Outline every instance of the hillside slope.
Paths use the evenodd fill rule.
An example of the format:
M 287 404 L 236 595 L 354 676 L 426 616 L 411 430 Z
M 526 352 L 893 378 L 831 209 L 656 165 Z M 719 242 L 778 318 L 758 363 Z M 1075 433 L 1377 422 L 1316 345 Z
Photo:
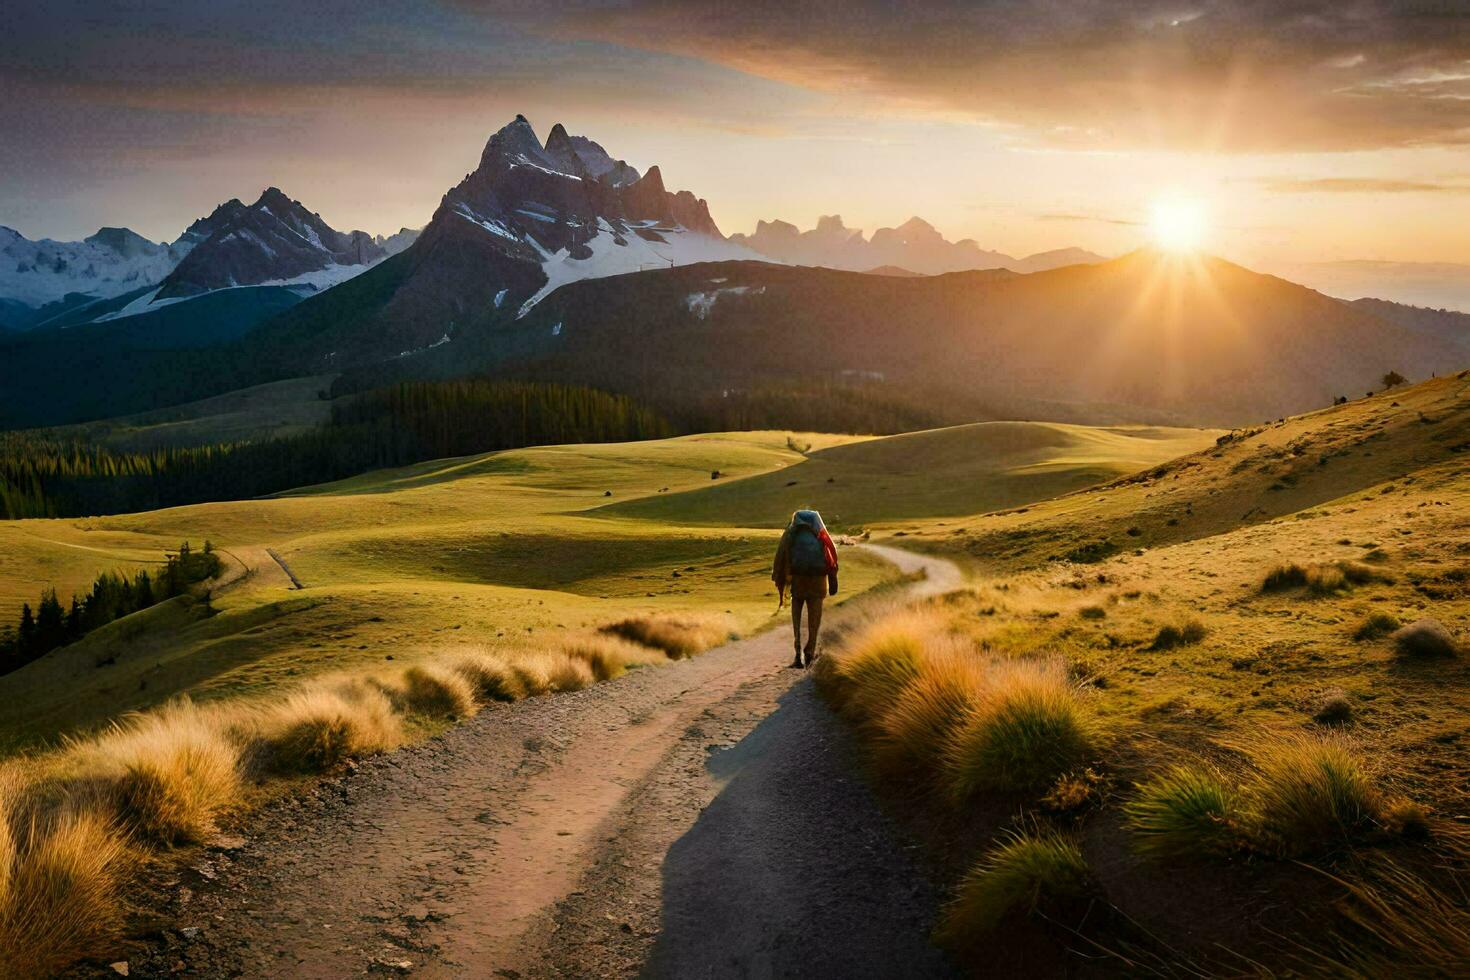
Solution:
M 1213 425 L 1245 424 L 1307 411 L 1368 390 L 1390 369 L 1415 379 L 1464 367 L 1465 353 L 1457 344 L 1402 327 L 1299 286 L 1223 262 L 1140 252 L 1109 262 L 1025 275 L 970 273 L 904 280 L 825 270 L 728 263 L 574 283 L 541 303 L 529 316 L 486 332 L 475 355 L 508 371 L 525 371 L 527 358 L 540 357 L 548 374 L 653 394 L 747 386 L 772 378 L 858 378 L 933 405 L 988 403 L 1011 408 L 999 416 L 1047 417 L 1023 408 L 1047 400 L 1092 412 L 1091 423 L 1143 419 Z
M 1132 476 L 1017 511 L 990 514 L 945 529 L 914 527 L 920 539 L 967 551 L 990 568 L 1030 566 L 1057 557 L 1092 560 L 1142 547 L 1150 548 L 1207 537 L 1301 512 L 1398 478 L 1413 482 L 1415 472 L 1437 466 L 1463 468 L 1470 457 L 1470 370 L 1262 426 L 1230 433 L 1217 445 Z
M 1044 499 L 1151 467 L 1213 443 L 1219 432 L 1211 430 L 1132 427 L 1101 428 L 1034 422 L 986 422 L 851 442 L 807 452 L 805 459 L 777 471 L 676 494 L 668 494 L 610 505 L 600 513 L 682 523 L 780 528 L 797 507 L 816 507 L 830 526 L 841 530 L 905 520 L 969 515 Z

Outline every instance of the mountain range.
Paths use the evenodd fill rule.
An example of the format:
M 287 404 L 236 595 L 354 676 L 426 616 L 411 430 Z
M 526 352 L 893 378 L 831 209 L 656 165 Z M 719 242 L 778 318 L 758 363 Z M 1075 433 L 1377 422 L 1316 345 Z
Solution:
M 1020 258 L 981 248 L 973 238 L 950 243 L 929 223 L 915 216 L 896 228 L 880 228 L 868 239 L 861 230 L 847 228 L 839 215 L 822 216 L 814 229 L 802 232 L 795 225 L 781 220 L 759 221 L 754 235 L 735 234 L 730 238 L 764 257 L 791 264 L 851 270 L 897 269 L 925 275 L 980 269 L 1001 268 L 1020 273 L 1042 271 L 1063 266 L 1104 261 L 1104 257 L 1080 248 L 1058 249 Z
M 273 186 L 249 206 L 234 198 L 193 223 L 171 244 L 154 243 L 126 228 L 104 228 L 81 242 L 31 241 L 12 229 L 0 226 L 0 325 L 14 330 L 67 327 L 140 315 L 217 290 L 266 285 L 289 287 L 298 298 L 352 277 L 411 244 L 417 233 L 407 228 L 393 236 L 375 238 L 360 231 L 342 233 Z
M 638 396 L 676 419 L 740 418 L 719 405 L 770 397 L 768 385 L 897 403 L 949 421 L 1023 417 L 1069 421 L 1161 421 L 1237 426 L 1291 414 L 1370 390 L 1388 370 L 1414 377 L 1462 369 L 1470 359 L 1470 335 L 1459 315 L 1367 301 L 1350 303 L 1216 259 L 1143 251 L 1110 260 L 1075 248 L 1018 259 L 945 238 L 919 218 L 866 237 L 831 215 L 805 234 L 782 222 L 762 222 L 755 235 L 725 237 L 695 193 L 668 190 L 656 165 L 642 173 L 595 142 L 554 125 L 543 142 L 520 115 L 489 138 L 474 169 L 447 191 L 424 229 L 383 239 L 335 229 L 273 187 L 250 206 L 231 200 L 163 246 L 118 229 L 69 246 L 7 238 L 18 256 L 11 277 L 70 275 L 93 293 L 60 292 L 43 323 L 0 335 L 0 428 L 47 425 L 149 410 L 284 378 L 335 374 L 333 396 L 401 380 L 484 374 L 585 383 Z
M 558 123 L 543 144 L 522 115 L 489 138 L 475 170 L 447 192 L 419 238 L 407 250 L 267 324 L 263 344 L 308 353 L 318 370 L 334 370 L 438 347 L 488 324 L 523 314 L 559 287 L 573 281 L 711 261 L 759 258 L 755 253 L 724 238 L 710 215 L 707 203 L 688 191 L 668 192 L 657 165 L 642 174 L 589 139 L 571 135 Z

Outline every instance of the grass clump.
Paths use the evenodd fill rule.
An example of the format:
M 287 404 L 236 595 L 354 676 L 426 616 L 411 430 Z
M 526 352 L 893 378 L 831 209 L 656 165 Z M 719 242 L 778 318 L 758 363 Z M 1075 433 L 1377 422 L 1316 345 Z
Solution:
M 944 649 L 931 650 L 919 663 L 918 673 L 901 689 L 891 706 L 877 721 L 874 754 L 880 770 L 894 774 L 914 774 L 924 781 L 936 777 L 946 747 L 954 734 L 979 707 L 985 679 L 983 666 L 977 654 L 952 641 Z
M 594 634 L 570 639 L 562 643 L 561 650 L 568 655 L 587 663 L 597 681 L 610 680 L 623 674 L 629 667 L 662 661 L 666 657 L 662 653 L 610 634 Z
M 1328 725 L 1345 725 L 1354 721 L 1354 709 L 1346 693 L 1339 689 L 1332 689 L 1320 695 L 1313 709 L 1313 720 L 1319 724 Z
M 276 771 L 291 773 L 325 772 L 350 758 L 386 751 L 398 745 L 402 738 L 401 720 L 382 690 L 361 682 L 343 682 L 336 685 L 320 684 L 294 692 L 278 704 L 267 710 L 259 725 L 258 737 L 268 766 Z
M 1402 624 L 1395 616 L 1382 612 L 1374 612 L 1367 617 L 1354 632 L 1353 637 L 1356 641 L 1368 641 L 1375 640 L 1390 634 L 1399 629 Z
M 1443 625 L 1434 619 L 1424 618 L 1399 629 L 1392 634 L 1392 640 L 1397 655 L 1409 659 L 1453 658 L 1459 651 L 1459 646 Z
M 593 670 L 586 661 L 559 651 L 535 651 L 517 656 L 512 663 L 512 668 L 529 696 L 580 690 L 595 682 Z
M 95 781 L 126 831 L 155 844 L 170 845 L 199 841 L 215 831 L 218 812 L 236 802 L 240 789 L 240 749 L 226 735 L 218 719 L 183 700 L 152 712 L 128 716 L 91 742 L 73 747 L 71 764 L 77 766 L 84 778 Z
M 419 664 L 410 667 L 402 673 L 401 684 L 395 690 L 407 711 L 427 717 L 453 719 L 471 717 L 479 709 L 474 690 L 469 682 L 462 674 L 447 667 L 431 664 Z
M 905 610 L 865 623 L 844 645 L 840 657 L 819 659 L 830 660 L 831 685 L 837 704 L 859 722 L 874 723 L 907 686 L 918 677 L 929 646 L 942 636 L 942 620 L 931 611 Z
M 603 627 L 602 631 L 640 645 L 663 651 L 670 659 L 685 659 L 728 641 L 732 635 L 727 625 L 715 619 L 689 616 L 662 616 L 646 615 L 633 617 Z
M 446 662 L 447 668 L 456 673 L 468 683 L 476 699 L 482 703 L 501 702 L 512 702 L 526 697 L 526 691 L 515 671 L 498 655 L 483 653 L 463 653 L 452 656 Z
M 1269 593 L 1281 592 L 1304 588 L 1313 596 L 1327 596 L 1343 592 L 1354 586 L 1390 580 L 1385 574 L 1361 562 L 1343 560 L 1327 564 L 1303 564 L 1292 562 L 1278 565 L 1269 572 L 1262 581 L 1261 591 Z
M 994 661 L 987 671 L 982 701 L 950 738 L 945 751 L 946 780 L 952 798 L 966 800 L 982 789 L 1017 791 L 1045 788 L 1066 772 L 1088 763 L 1096 755 L 1099 739 L 1096 723 L 1059 660 Z
M 1278 737 L 1266 743 L 1257 754 L 1258 777 L 1251 790 L 1261 842 L 1268 848 L 1293 857 L 1323 852 L 1345 845 L 1375 824 L 1381 814 L 1382 797 L 1367 766 L 1347 742 L 1338 737 L 1299 734 Z
M 957 949 L 972 949 L 982 944 L 1002 926 L 1038 914 L 1054 919 L 1068 919 L 1068 911 L 1094 893 L 1093 878 L 1079 847 L 1071 840 L 1052 833 L 1019 834 L 991 852 L 965 876 L 949 906 L 945 909 L 935 938 L 944 946 Z
M 64 806 L 47 810 L 25 796 L 17 778 L 0 779 L 0 977 L 23 978 L 51 976 L 77 960 L 91 954 L 121 933 L 123 918 L 120 896 L 127 874 L 127 851 L 123 837 L 101 813 Z
M 1171 858 L 1217 855 L 1235 848 L 1239 844 L 1242 819 L 1238 795 L 1217 772 L 1198 764 L 1173 766 L 1140 786 L 1136 797 L 1125 805 L 1124 813 L 1135 834 L 1137 849 L 1153 856 Z
M 1164 651 L 1201 642 L 1207 634 L 1207 628 L 1197 619 L 1192 618 L 1177 624 L 1166 624 L 1158 630 L 1149 648 L 1155 651 Z
M 1084 607 L 1079 610 L 1079 614 L 1081 618 L 1091 620 L 1100 620 L 1106 617 L 1106 611 L 1102 606 L 1094 605 Z

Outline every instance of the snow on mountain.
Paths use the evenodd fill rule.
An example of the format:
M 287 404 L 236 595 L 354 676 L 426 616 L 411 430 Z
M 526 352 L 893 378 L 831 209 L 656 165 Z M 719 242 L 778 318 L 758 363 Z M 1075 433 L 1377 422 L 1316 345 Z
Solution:
M 168 274 L 178 260 L 168 245 L 154 243 L 125 228 L 104 228 L 80 242 L 60 242 L 49 239 L 31 241 L 12 228 L 0 226 L 0 297 L 37 308 L 75 294 L 96 298 L 109 298 L 158 281 Z
M 488 140 L 478 168 L 449 192 L 420 239 L 428 247 L 446 235 L 459 234 L 469 225 L 486 235 L 486 244 L 505 259 L 538 264 L 543 281 L 519 306 L 521 316 L 552 290 L 572 281 L 707 261 L 761 258 L 755 252 L 725 239 L 710 216 L 706 202 L 687 191 L 667 192 L 658 166 L 642 174 L 586 137 L 570 135 L 560 123 L 554 126 L 543 146 L 526 117 L 520 115 Z
M 320 297 L 310 298 L 276 318 L 262 342 L 277 351 L 289 347 L 304 369 L 337 371 L 400 360 L 406 352 L 441 364 L 499 344 L 497 327 L 505 320 L 526 316 L 551 293 L 572 282 L 720 260 L 761 260 L 758 254 L 723 237 L 705 201 L 687 191 L 669 192 L 657 165 L 642 173 L 594 141 L 553 125 L 544 144 L 526 117 L 518 116 L 488 138 L 474 170 L 446 192 L 431 219 L 408 249 Z
M 895 228 L 880 228 L 867 240 L 861 230 L 847 228 L 839 215 L 821 216 L 815 229 L 804 232 L 786 221 L 759 221 L 754 235 L 732 234 L 731 239 L 767 257 L 788 263 L 860 271 L 884 267 L 896 267 L 927 275 L 978 269 L 1003 268 L 1018 272 L 1034 272 L 1068 265 L 1104 261 L 1103 257 L 1077 248 L 1060 249 L 1019 259 L 1004 253 L 982 249 L 972 238 L 949 243 L 930 223 L 916 217 Z
M 323 285 L 340 281 L 347 269 L 359 272 L 388 256 L 386 248 L 363 231 L 340 232 L 273 186 L 247 207 L 234 200 L 220 206 L 204 223 L 196 222 L 183 236 L 191 239 L 206 231 L 208 235 L 192 247 L 163 282 L 156 298 L 165 299 L 194 295 L 222 288 L 267 283 L 313 283 L 312 276 L 324 273 Z

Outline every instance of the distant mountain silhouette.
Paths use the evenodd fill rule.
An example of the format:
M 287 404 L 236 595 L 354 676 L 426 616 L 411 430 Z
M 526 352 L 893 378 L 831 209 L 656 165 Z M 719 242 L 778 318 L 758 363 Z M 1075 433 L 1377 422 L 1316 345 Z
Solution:
M 915 216 L 896 228 L 879 228 L 869 241 L 860 230 L 847 228 L 839 215 L 821 216 L 815 229 L 804 232 L 786 221 L 759 221 L 754 235 L 732 235 L 731 240 L 747 246 L 762 256 L 786 263 L 861 271 L 888 265 L 926 275 L 978 269 L 1004 268 L 1019 272 L 1042 271 L 1067 265 L 1104 261 L 1103 257 L 1079 248 L 1060 249 L 1018 259 L 1004 253 L 982 249 L 972 238 L 950 243 L 929 223 Z

